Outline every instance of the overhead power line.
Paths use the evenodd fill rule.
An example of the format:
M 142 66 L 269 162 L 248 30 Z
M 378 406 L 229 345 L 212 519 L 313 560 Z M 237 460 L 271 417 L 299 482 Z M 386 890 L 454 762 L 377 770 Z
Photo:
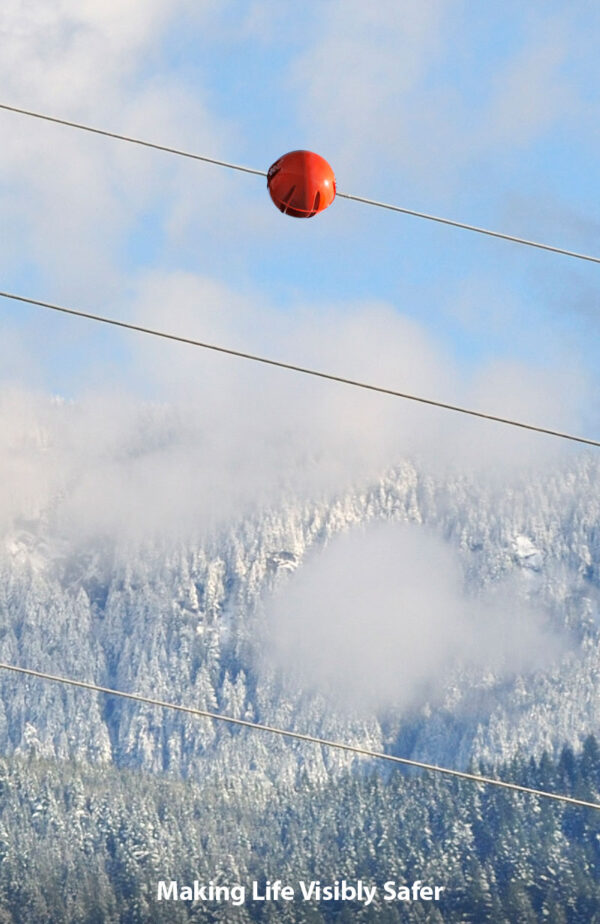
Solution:
M 543 250 L 595 263 L 600 263 L 600 257 L 584 254 L 547 244 L 454 220 L 363 197 L 337 191 L 336 196 L 384 209 L 443 224 L 457 228 L 489 236 Z
M 234 170 L 266 177 L 266 171 L 260 170 L 183 150 L 94 127 L 32 111 L 0 103 L 0 109 L 88 132 L 152 149 L 194 160 L 208 163 Z
M 319 745 L 326 748 L 340 750 L 361 756 L 457 778 L 482 785 L 499 787 L 505 789 L 582 807 L 600 810 L 600 803 L 593 802 L 530 787 L 481 775 L 439 766 L 421 761 L 399 757 L 359 746 L 237 718 L 226 715 L 110 688 L 88 682 L 0 662 L 0 669 L 14 673 L 125 699 L 138 703 L 157 707 L 267 733 L 294 740 Z
M 600 264 L 600 257 L 582 253 L 517 236 L 485 228 L 471 224 L 368 198 L 338 191 L 337 197 L 396 212 L 496 238 L 590 262 Z M 56 117 L 7 104 L 0 103 L 0 109 L 6 111 L 69 127 L 171 154 L 247 173 L 267 177 L 266 171 L 232 163 L 205 155 L 201 155 L 173 147 L 98 128 L 81 123 Z
M 600 448 L 600 441 L 529 423 L 512 419 L 380 386 L 282 361 L 209 343 L 113 318 L 95 314 L 0 290 L 0 297 L 49 310 L 188 345 L 278 368 L 397 398 L 422 404 L 530 431 Z

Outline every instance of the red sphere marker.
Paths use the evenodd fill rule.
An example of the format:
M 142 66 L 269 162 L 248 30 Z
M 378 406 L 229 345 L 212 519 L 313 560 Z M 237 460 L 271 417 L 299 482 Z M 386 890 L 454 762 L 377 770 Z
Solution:
M 271 198 L 280 211 L 293 217 L 308 218 L 325 209 L 333 202 L 336 193 L 335 178 L 332 168 L 324 158 L 310 151 L 299 150 L 287 153 L 278 159 L 268 170 L 267 183 Z

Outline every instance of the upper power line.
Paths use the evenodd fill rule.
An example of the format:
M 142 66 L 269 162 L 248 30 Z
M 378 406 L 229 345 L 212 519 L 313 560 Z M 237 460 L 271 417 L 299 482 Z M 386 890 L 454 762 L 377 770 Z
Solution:
M 334 382 L 341 384 L 454 412 L 578 443 L 600 448 L 600 440 L 584 437 L 545 427 L 412 394 L 306 367 L 214 344 L 209 343 L 113 318 L 4 291 L 0 291 L 0 297 L 49 310 L 180 343 L 274 367 Z
M 511 782 L 388 754 L 363 747 L 251 721 L 157 699 L 134 693 L 130 693 L 84 681 L 0 662 L 0 669 L 18 674 L 117 697 L 144 704 L 167 709 L 194 716 L 243 727 L 302 742 L 315 744 L 330 749 L 342 750 L 360 756 L 392 763 L 460 779 L 473 783 L 501 788 L 577 806 L 600 810 L 600 803 L 529 787 Z
M 337 196 L 369 205 L 435 222 L 504 240 L 594 263 L 600 263 L 600 257 L 584 254 L 555 246 L 509 234 L 430 214 L 392 204 L 338 191 Z
M 172 154 L 190 159 L 209 163 L 247 173 L 266 176 L 266 172 L 252 168 L 205 156 L 168 146 L 128 136 L 102 129 L 28 110 L 0 103 L 0 109 L 96 134 Z
M 488 236 L 574 258 L 600 264 L 600 257 L 579 252 L 510 234 L 396 205 L 348 193 L 338 191 L 335 196 L 373 206 Z M 266 177 L 266 171 L 228 162 L 205 155 L 201 155 L 170 146 L 149 141 L 65 119 L 6 104 L 0 102 L 0 109 L 6 111 L 65 126 L 172 154 L 194 160 L 212 164 L 234 170 Z

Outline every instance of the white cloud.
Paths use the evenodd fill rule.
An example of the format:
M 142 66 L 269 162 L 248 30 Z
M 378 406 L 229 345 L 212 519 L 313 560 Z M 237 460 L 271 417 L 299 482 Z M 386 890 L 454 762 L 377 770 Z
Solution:
M 31 0 L 27 5 L 17 0 L 5 0 L 0 13 L 0 33 L 3 37 L 3 54 L 0 69 L 5 94 L 31 105 L 62 105 L 77 113 L 95 111 L 106 115 L 116 106 L 121 109 L 120 92 L 152 51 L 161 42 L 165 29 L 174 18 L 210 13 L 214 4 L 205 0 L 194 3 L 189 0 L 133 0 L 123 4 L 114 0 Z
M 591 378 L 584 371 L 556 357 L 557 369 L 535 367 L 531 363 L 506 360 L 492 361 L 481 366 L 464 387 L 466 402 L 473 409 L 520 422 L 577 435 L 586 435 L 586 426 L 590 425 L 583 410 L 593 392 Z M 531 466 L 532 474 L 538 466 L 555 466 L 566 453 L 578 451 L 578 447 L 559 439 L 508 426 L 460 416 L 446 432 L 448 442 L 443 457 L 445 465 L 451 457 L 454 467 L 478 471 L 492 477 L 505 479 Z
M 413 454 L 425 468 L 462 468 L 505 475 L 513 469 L 551 464 L 564 449 L 560 442 L 395 399 L 140 335 L 122 333 L 130 382 L 123 387 L 114 376 L 109 355 L 104 378 L 98 368 L 95 379 L 106 383 L 74 402 L 59 404 L 13 392 L 4 394 L 0 423 L 5 441 L 1 460 L 0 501 L 6 527 L 21 508 L 51 515 L 67 534 L 135 534 L 183 529 L 281 499 L 336 491 L 376 478 L 389 466 Z M 557 376 L 504 364 L 483 370 L 471 385 L 460 378 L 453 363 L 423 331 L 384 303 L 319 304 L 284 314 L 257 296 L 239 295 L 220 282 L 188 274 L 152 274 L 138 288 L 133 306 L 124 300 L 119 311 L 146 324 L 198 339 L 422 395 L 551 425 L 577 427 L 572 408 L 583 403 L 577 376 L 568 390 Z M 66 355 L 58 324 L 50 329 L 44 349 Z M 15 485 L 15 458 L 22 468 Z M 142 402 L 134 395 L 145 394 L 150 401 Z M 34 435 L 44 433 L 43 445 Z
M 568 76 L 566 65 L 569 55 L 573 50 L 568 37 L 560 32 L 559 24 L 538 24 L 534 33 L 524 47 L 505 63 L 493 79 L 489 103 L 479 131 L 478 147 L 498 145 L 515 150 L 536 140 L 562 117 L 573 114 L 573 110 L 578 108 L 578 93 Z
M 295 85 L 299 91 L 304 122 L 309 131 L 319 138 L 321 149 L 330 151 L 341 177 L 351 175 L 362 165 L 362 176 L 367 171 L 377 175 L 382 164 L 387 168 L 391 156 L 398 159 L 399 165 L 414 164 L 418 156 L 415 148 L 414 127 L 415 113 L 409 110 L 415 90 L 421 87 L 441 41 L 444 11 L 447 5 L 443 0 L 425 4 L 410 0 L 399 4 L 390 0 L 370 6 L 355 0 L 330 3 L 319 19 L 313 41 L 294 63 L 292 72 Z
M 153 250 L 153 237 L 162 244 L 171 216 L 178 215 L 193 193 L 208 213 L 222 200 L 230 178 L 215 175 L 213 170 L 95 136 L 1 112 L 3 142 L 0 159 L 3 181 L 0 197 L 4 226 L 11 229 L 9 245 L 1 256 L 3 274 L 33 267 L 45 282 L 50 282 L 57 300 L 67 292 L 71 298 L 94 291 L 105 296 L 115 288 L 130 257 L 127 252 L 130 234 L 146 235 L 145 246 Z M 229 119 L 212 114 L 200 86 L 192 88 L 161 56 L 170 28 L 211 23 L 214 2 L 136 0 L 126 3 L 33 0 L 29 5 L 9 0 L 0 13 L 3 52 L 0 62 L 0 83 L 7 103 L 192 150 L 223 155 L 235 130 Z M 148 215 L 155 215 L 153 223 L 141 228 Z
M 305 128 L 335 164 L 340 186 L 349 191 L 380 190 L 384 180 L 399 191 L 433 194 L 438 202 L 473 180 L 473 173 L 487 157 L 495 180 L 508 158 L 539 141 L 552 129 L 562 124 L 573 130 L 583 115 L 587 85 L 577 70 L 583 28 L 575 11 L 523 10 L 518 12 L 486 11 L 485 17 L 474 16 L 469 5 L 438 0 L 426 4 L 411 0 L 367 5 L 356 0 L 328 3 L 304 49 L 291 65 L 292 83 L 298 93 Z
M 544 625 L 544 615 L 519 599 L 513 587 L 503 586 L 501 595 L 473 598 L 465 594 L 462 566 L 454 550 L 422 526 L 376 524 L 333 539 L 327 547 L 314 553 L 293 575 L 284 579 L 271 599 L 266 600 L 266 627 L 260 646 L 267 662 L 277 664 L 291 689 L 322 690 L 339 705 L 366 708 L 406 707 L 418 699 L 438 696 L 457 667 L 494 671 L 497 676 L 543 666 L 561 650 L 558 640 Z

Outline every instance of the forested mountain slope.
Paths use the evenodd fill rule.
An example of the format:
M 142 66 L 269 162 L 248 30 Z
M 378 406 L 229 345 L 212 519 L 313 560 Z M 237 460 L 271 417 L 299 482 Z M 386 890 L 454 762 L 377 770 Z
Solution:
M 2 660 L 318 734 L 352 740 L 433 761 L 464 765 L 472 758 L 507 759 L 516 753 L 556 752 L 567 742 L 578 748 L 587 734 L 600 731 L 599 595 L 600 573 L 600 497 L 596 489 L 600 468 L 596 457 L 581 455 L 552 472 L 503 484 L 475 478 L 434 476 L 413 462 L 405 462 L 377 481 L 334 496 L 293 500 L 255 510 L 205 533 L 199 523 L 194 536 L 137 543 L 97 536 L 77 545 L 62 535 L 49 509 L 13 525 L 3 539 L 0 561 L 0 656 Z M 534 605 L 560 639 L 559 651 L 547 663 L 500 671 L 482 661 L 474 665 L 456 665 L 440 689 L 421 691 L 398 709 L 393 702 L 368 710 L 354 704 L 338 709 L 319 690 L 296 689 L 256 650 L 264 646 L 265 610 L 273 593 L 302 573 L 311 552 L 326 546 L 339 534 L 378 521 L 406 521 L 412 531 L 434 533 L 459 555 L 466 596 L 476 602 L 495 586 L 502 590 L 495 611 L 500 633 L 520 640 L 519 607 Z M 323 761 L 346 766 L 346 757 L 322 756 L 275 740 L 248 740 L 225 727 L 35 681 L 1 675 L 0 751 L 108 763 L 200 779 L 210 770 L 230 773 L 251 766 L 256 773 L 293 779 L 302 768 L 314 779 L 323 778 Z M 431 565 L 431 583 L 436 583 L 435 562 Z
M 426 775 L 408 778 L 398 769 L 385 779 L 367 764 L 363 773 L 343 773 L 320 782 L 302 778 L 302 786 L 290 787 L 286 779 L 274 781 L 233 774 L 208 774 L 202 783 L 182 783 L 142 773 L 51 761 L 13 758 L 0 760 L 0 921 L 21 924 L 96 922 L 100 924 L 201 921 L 376 922 L 503 922 L 569 924 L 597 924 L 600 920 L 600 813 L 496 789 Z M 378 887 L 370 906 L 349 902 L 284 902 L 204 903 L 197 901 L 157 901 L 157 882 L 242 884 L 280 879 L 298 889 L 299 879 L 330 883 L 341 878 Z M 600 797 L 600 753 L 596 740 L 590 737 L 577 757 L 566 747 L 557 761 L 516 760 L 497 770 L 505 778 L 598 801 Z M 439 902 L 385 900 L 384 882 L 392 881 L 403 886 L 416 880 L 443 887 Z

